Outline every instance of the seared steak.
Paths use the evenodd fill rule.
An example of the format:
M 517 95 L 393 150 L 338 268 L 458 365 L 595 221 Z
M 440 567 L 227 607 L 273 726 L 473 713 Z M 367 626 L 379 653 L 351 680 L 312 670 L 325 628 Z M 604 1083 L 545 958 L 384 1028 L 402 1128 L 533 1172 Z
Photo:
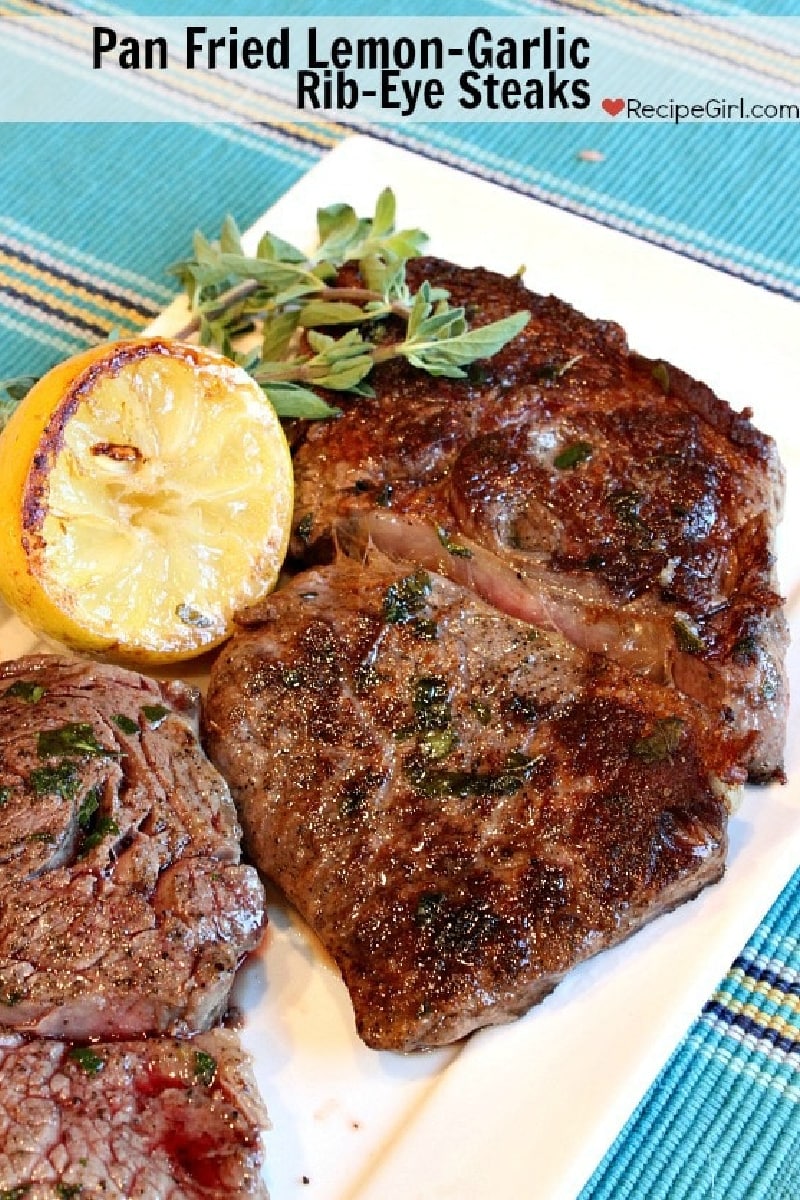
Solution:
M 285 891 L 337 961 L 351 994 L 359 1032 L 370 1046 L 408 1050 L 450 1042 L 480 1026 L 509 1020 L 545 995 L 571 967 L 717 880 L 724 870 L 727 812 L 724 794 L 743 779 L 741 740 L 729 741 L 708 730 L 702 708 L 677 691 L 623 671 L 607 658 L 585 653 L 560 636 L 509 617 L 443 577 L 373 559 L 372 564 L 343 559 L 334 565 L 307 571 L 242 617 L 249 627 L 225 647 L 213 667 L 204 715 L 205 745 L 233 788 L 250 855 Z
M 0 908 L 0 1025 L 55 1038 L 134 1037 L 157 1032 L 188 1033 L 208 1028 L 224 1009 L 238 962 L 261 938 L 265 897 L 255 869 L 240 863 L 239 826 L 227 786 L 203 754 L 196 737 L 197 694 L 181 683 L 160 684 L 127 670 L 45 655 L 0 664 L 0 857 L 3 881 Z
M 393 556 L 462 579 L 512 614 L 558 629 L 583 648 L 606 653 L 640 673 L 675 686 L 704 703 L 714 725 L 748 734 L 744 759 L 754 782 L 781 776 L 788 694 L 784 661 L 788 635 L 774 571 L 772 540 L 782 503 L 783 475 L 773 442 L 704 386 L 671 365 L 632 354 L 618 325 L 590 320 L 559 300 L 530 293 L 518 279 L 422 259 L 409 265 L 412 285 L 427 277 L 450 289 L 453 302 L 466 304 L 476 325 L 527 307 L 533 315 L 526 329 L 496 357 L 476 365 L 465 382 L 431 378 L 404 363 L 390 363 L 375 374 L 375 396 L 345 402 L 341 419 L 308 427 L 297 449 L 294 554 L 301 563 L 325 561 L 337 543 L 361 547 L 369 541 Z M 447 552 L 448 539 L 482 551 L 470 566 Z
M 256 1090 L 250 1064 L 233 1034 L 219 1030 L 183 1042 L 171 1038 L 77 1046 L 55 1040 L 27 1040 L 16 1034 L 0 1035 L 0 1129 L 3 1133 L 0 1160 L 0 1195 L 35 1200 L 62 1200 L 66 1197 L 145 1198 L 152 1200 L 232 1200 L 239 1197 L 267 1198 L 260 1176 L 261 1156 L 260 1132 L 269 1122 Z

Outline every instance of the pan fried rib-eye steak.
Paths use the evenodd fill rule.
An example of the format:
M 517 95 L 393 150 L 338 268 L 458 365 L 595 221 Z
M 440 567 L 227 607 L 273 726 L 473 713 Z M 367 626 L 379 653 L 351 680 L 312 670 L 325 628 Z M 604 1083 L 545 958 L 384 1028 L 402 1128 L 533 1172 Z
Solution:
M 326 561 L 338 545 L 362 547 L 370 542 L 395 558 L 436 569 L 468 584 L 512 615 L 559 630 L 579 646 L 614 657 L 624 666 L 676 687 L 704 704 L 714 725 L 754 736 L 746 742 L 745 761 L 753 782 L 781 777 L 788 694 L 784 662 L 788 635 L 774 570 L 773 535 L 782 507 L 783 473 L 773 442 L 700 383 L 665 362 L 648 360 L 630 351 L 618 325 L 588 319 L 558 299 L 529 293 L 518 279 L 421 259 L 408 265 L 412 287 L 429 277 L 450 290 L 453 302 L 465 304 L 475 326 L 527 307 L 533 316 L 524 331 L 492 359 L 476 364 L 465 381 L 434 380 L 397 360 L 375 373 L 375 396 L 341 401 L 345 411 L 339 420 L 306 429 L 295 453 L 296 495 L 293 553 L 300 564 Z M 474 552 L 471 564 L 447 552 L 447 541 L 461 543 Z
M 420 569 L 409 572 L 374 554 L 368 563 L 342 558 L 334 565 L 306 571 L 242 617 L 248 626 L 223 649 L 212 671 L 204 718 L 206 745 L 237 799 L 249 854 L 282 888 L 334 956 L 351 993 L 359 1032 L 370 1046 L 408 1050 L 450 1042 L 483 1025 L 509 1020 L 545 995 L 573 965 L 624 938 L 648 920 L 694 895 L 724 872 L 727 800 L 743 778 L 741 738 L 729 740 L 708 729 L 703 708 L 677 691 L 623 670 L 612 661 L 577 648 L 560 635 L 509 617 L 458 584 Z
M 205 756 L 196 738 L 198 694 L 181 683 L 159 683 L 124 669 L 44 655 L 0 664 L 0 856 L 3 881 L 0 908 L 0 1026 L 52 1038 L 136 1037 L 161 1032 L 184 1034 L 206 1029 L 224 1012 L 237 963 L 260 939 L 264 918 L 264 892 L 255 869 L 240 863 L 240 828 L 227 785 Z
M 241 1196 L 266 1200 L 267 1194 L 261 1179 L 261 1131 L 269 1122 L 257 1092 L 250 1063 L 231 1032 L 216 1030 L 184 1042 L 169 1037 L 78 1046 L 56 1040 L 27 1040 L 16 1034 L 0 1034 L 0 1195 L 31 1200 L 62 1200 L 66 1197 L 103 1197 L 107 1200 L 147 1197 L 159 1200 L 238 1200 Z

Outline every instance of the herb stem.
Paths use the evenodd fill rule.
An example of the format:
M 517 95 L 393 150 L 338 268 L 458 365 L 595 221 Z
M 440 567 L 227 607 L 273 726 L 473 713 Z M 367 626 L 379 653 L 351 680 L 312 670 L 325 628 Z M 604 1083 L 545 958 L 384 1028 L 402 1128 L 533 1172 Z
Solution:
M 382 307 L 379 311 L 369 314 L 370 319 L 391 314 L 407 321 L 410 314 L 410 306 L 398 300 L 388 301 L 382 293 L 364 288 L 354 287 L 335 287 L 327 286 L 322 288 L 318 294 L 318 298 L 324 300 L 359 303 L 380 303 Z
M 407 322 L 410 314 L 410 306 L 398 300 L 387 301 L 383 294 L 374 290 L 354 286 L 340 287 L 321 284 L 317 290 L 305 294 L 302 299 L 306 300 L 313 296 L 321 301 L 363 304 L 380 304 L 381 308 L 364 315 L 368 320 L 381 319 L 389 315 L 396 316 Z M 185 340 L 199 331 L 202 318 L 212 321 L 218 320 L 232 307 L 241 301 L 258 292 L 263 285 L 255 280 L 247 280 L 231 289 L 221 296 L 218 303 L 193 317 L 174 337 L 178 340 Z M 275 311 L 276 307 L 288 310 L 301 308 L 302 304 L 299 298 L 284 304 L 270 305 L 250 313 L 249 317 L 258 318 Z
M 206 319 L 215 320 L 224 315 L 231 306 L 256 292 L 261 285 L 255 280 L 247 280 L 232 288 L 221 296 L 218 304 L 203 314 Z M 198 311 L 191 320 L 174 335 L 175 339 L 181 341 L 186 340 L 199 330 L 201 323 L 201 315 Z

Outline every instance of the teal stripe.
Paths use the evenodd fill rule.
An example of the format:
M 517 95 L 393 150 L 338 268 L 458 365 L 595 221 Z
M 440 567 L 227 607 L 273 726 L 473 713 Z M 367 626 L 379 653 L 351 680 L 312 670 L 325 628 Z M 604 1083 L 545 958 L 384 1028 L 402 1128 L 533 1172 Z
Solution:
M 755 960 L 764 960 L 772 964 L 779 962 L 796 974 L 800 974 L 800 936 L 787 935 L 768 926 L 761 926 L 754 937 L 753 942 L 757 948 L 752 951 Z M 746 954 L 750 951 L 746 949 L 742 954 Z

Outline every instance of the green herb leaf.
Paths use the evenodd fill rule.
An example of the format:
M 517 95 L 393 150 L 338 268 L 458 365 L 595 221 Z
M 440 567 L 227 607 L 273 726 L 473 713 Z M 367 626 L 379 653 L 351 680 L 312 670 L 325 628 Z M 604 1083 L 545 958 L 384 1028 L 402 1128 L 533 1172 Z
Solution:
M 622 524 L 632 527 L 640 527 L 642 524 L 640 516 L 640 510 L 643 499 L 642 494 L 633 488 L 614 492 L 608 498 L 608 502 L 617 520 Z
M 651 371 L 651 376 L 661 389 L 666 396 L 670 391 L 670 378 L 668 366 L 662 361 L 658 361 L 653 364 Z
M 29 704 L 34 704 L 39 702 L 46 693 L 47 689 L 43 685 L 23 680 L 17 680 L 4 691 L 3 695 L 14 698 L 18 698 Z
M 426 730 L 419 739 L 420 750 L 425 759 L 431 761 L 437 761 L 447 756 L 458 743 L 457 735 L 451 727 L 443 730 Z
M 27 842 L 33 842 L 46 843 L 48 844 L 56 842 L 56 836 L 51 832 L 47 830 L 33 832 L 27 835 Z
M 97 1075 L 105 1066 L 105 1059 L 91 1047 L 86 1047 L 74 1046 L 69 1050 L 68 1057 L 72 1060 L 88 1075 Z
M 151 728 L 157 729 L 170 714 L 170 709 L 160 704 L 146 705 L 141 707 L 141 711 Z
M 237 255 L 243 255 L 241 240 L 241 236 L 237 224 L 232 216 L 226 215 L 223 222 L 220 237 L 220 248 L 222 252 Z
M 108 836 L 120 833 L 118 822 L 110 817 L 101 817 L 93 819 L 80 847 L 80 855 L 84 856 L 99 845 Z
M 396 214 L 396 200 L 391 189 L 385 188 L 380 194 L 377 200 L 372 225 L 372 232 L 374 236 L 382 236 L 394 230 Z
M 583 358 L 583 354 L 577 354 L 561 362 L 555 361 L 547 362 L 535 368 L 534 373 L 535 378 L 547 382 L 555 382 L 566 374 Z
M 26 375 L 15 376 L 0 381 L 0 432 L 4 428 L 13 411 L 38 380 L 36 376 Z
M 139 725 L 137 721 L 122 713 L 112 715 L 112 720 L 122 732 L 129 735 L 133 735 L 139 732 Z
M 298 314 L 300 326 L 307 328 L 312 328 L 318 325 L 322 326 L 342 324 L 351 324 L 374 319 L 370 312 L 352 303 L 311 299 L 305 304 Z
M 427 797 L 452 797 L 467 798 L 477 796 L 502 796 L 514 794 L 530 779 L 538 768 L 540 760 L 516 753 L 510 755 L 501 769 L 495 772 L 434 770 L 424 766 L 413 760 L 407 761 L 405 765 L 406 774 L 416 792 Z
M 4 807 L 10 799 L 12 794 L 12 789 L 8 786 L 0 786 L 0 808 Z
M 432 588 L 432 581 L 427 572 L 420 570 L 390 585 L 384 597 L 383 611 L 386 622 L 392 624 L 401 624 L 410 621 L 424 606 Z
M 306 255 L 298 248 L 270 232 L 266 232 L 261 238 L 257 250 L 257 258 L 274 261 L 279 260 L 292 263 L 302 263 L 306 261 Z
M 68 761 L 64 761 L 55 766 L 38 768 L 31 771 L 29 777 L 29 783 L 36 796 L 51 795 L 57 795 L 70 801 L 77 793 L 79 785 L 79 776 L 76 766 Z
M 704 644 L 698 628 L 689 615 L 681 612 L 675 612 L 673 619 L 673 626 L 677 645 L 681 651 L 691 654 L 696 654 L 702 652 L 704 648 Z
M 101 799 L 101 792 L 98 787 L 94 787 L 87 792 L 79 808 L 77 817 L 79 826 L 84 832 L 90 830 L 92 823 L 99 808 Z
M 70 722 L 58 728 L 40 731 L 37 738 L 37 752 L 40 758 L 55 756 L 81 757 L 88 756 L 112 756 L 115 752 L 103 746 L 97 741 L 91 723 Z
M 306 544 L 310 539 L 313 526 L 313 512 L 308 512 L 299 520 L 295 527 L 294 533 Z
M 333 418 L 341 415 L 342 409 L 330 405 L 314 392 L 297 384 L 289 383 L 261 383 L 262 389 L 279 417 L 311 420 Z
M 530 319 L 530 313 L 523 311 L 479 328 L 428 341 L 407 339 L 401 346 L 403 353 L 412 364 L 434 375 L 461 378 L 466 376 L 461 368 L 479 359 L 491 357 L 501 349 L 523 329 Z
M 637 740 L 632 747 L 633 755 L 648 764 L 660 763 L 671 759 L 677 749 L 683 734 L 685 723 L 680 717 L 668 717 L 656 722 L 651 734 Z
M 751 635 L 745 635 L 734 643 L 731 653 L 733 661 L 740 665 L 753 665 L 758 662 L 760 647 L 755 637 Z
M 452 540 L 446 530 L 437 525 L 436 530 L 438 538 L 443 547 L 453 556 L 469 559 L 473 557 L 473 553 L 471 549 L 459 543 Z
M 443 730 L 449 726 L 452 718 L 449 697 L 449 688 L 445 679 L 440 676 L 426 676 L 416 680 L 412 703 L 415 715 L 416 728 L 420 730 Z
M 298 327 L 300 316 L 300 310 L 289 310 L 276 313 L 263 321 L 262 334 L 261 357 L 266 360 L 284 358 L 288 351 L 292 339 Z M 257 365 L 257 358 L 254 365 Z
M 593 452 L 591 445 L 584 441 L 577 441 L 564 448 L 554 459 L 554 465 L 558 470 L 571 469 L 590 458 Z
M 217 1072 L 217 1063 L 215 1058 L 211 1055 L 203 1051 L 194 1051 L 194 1076 L 197 1082 L 205 1086 L 212 1086 Z

